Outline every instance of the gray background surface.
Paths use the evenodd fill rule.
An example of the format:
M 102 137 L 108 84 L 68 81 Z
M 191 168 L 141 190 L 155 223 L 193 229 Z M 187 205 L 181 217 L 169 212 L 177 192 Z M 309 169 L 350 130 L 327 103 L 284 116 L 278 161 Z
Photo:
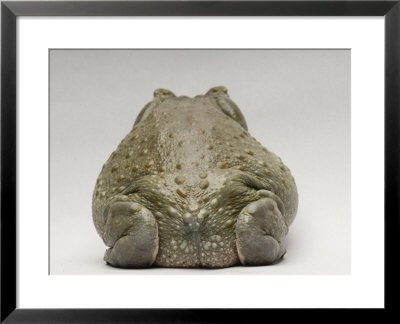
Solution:
M 349 274 L 351 264 L 350 223 L 350 50 L 51 50 L 50 55 L 50 274 L 238 274 Z M 294 175 L 299 190 L 299 211 L 288 235 L 288 250 L 284 259 L 276 265 L 264 267 L 236 267 L 218 270 L 149 269 L 145 270 L 122 270 L 106 266 L 102 260 L 105 247 L 95 230 L 91 217 L 91 198 L 97 176 L 103 164 L 125 135 L 129 132 L 140 109 L 151 99 L 154 89 L 162 87 L 170 89 L 177 95 L 193 96 L 204 93 L 214 85 L 226 85 L 231 97 L 241 109 L 246 119 L 250 134 L 269 149 L 279 155 Z

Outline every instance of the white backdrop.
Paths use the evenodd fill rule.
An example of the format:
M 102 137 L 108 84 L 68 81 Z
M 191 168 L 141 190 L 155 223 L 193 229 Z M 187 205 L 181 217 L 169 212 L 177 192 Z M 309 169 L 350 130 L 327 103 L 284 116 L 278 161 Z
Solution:
M 249 269 L 239 267 L 216 271 L 209 273 L 310 274 L 350 274 L 350 50 L 51 50 L 50 58 L 50 274 L 96 274 L 101 273 L 124 274 L 189 274 L 206 272 L 182 271 L 161 269 L 145 271 L 119 270 L 104 265 L 102 259 L 105 247 L 95 232 L 91 217 L 91 199 L 95 181 L 103 164 L 125 135 L 129 132 L 138 113 L 151 98 L 153 90 L 159 87 L 169 88 L 178 95 L 194 95 L 204 93 L 214 85 L 225 84 L 231 97 L 240 107 L 247 121 L 250 134 L 283 159 L 295 177 L 299 193 L 299 212 L 288 238 L 288 251 L 283 261 L 276 265 Z

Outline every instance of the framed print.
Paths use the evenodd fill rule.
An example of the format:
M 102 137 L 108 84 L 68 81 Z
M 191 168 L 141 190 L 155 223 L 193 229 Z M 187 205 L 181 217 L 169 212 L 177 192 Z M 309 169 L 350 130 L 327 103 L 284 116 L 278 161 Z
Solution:
M 396 1 L 138 1 L 115 2 L 99 1 L 2 1 L 1 11 L 1 130 L 2 186 L 1 209 L 1 320 L 7 322 L 202 322 L 232 322 L 238 314 L 270 317 L 272 309 L 349 308 L 393 310 L 395 301 L 390 297 L 399 283 L 391 261 L 398 243 L 399 77 L 400 4 Z M 149 223 L 134 235 L 153 241 L 151 250 L 140 249 L 137 259 L 148 258 L 138 265 L 128 262 L 111 237 L 119 232 L 116 241 L 132 239 L 125 217 L 115 216 L 117 212 Z M 256 238 L 247 239 L 248 230 L 273 237 L 279 248 L 274 256 L 259 254 Z M 274 231 L 250 221 L 259 210 L 273 216 Z M 170 191 L 165 214 L 182 222 L 165 223 L 164 214 L 151 207 Z M 182 110 L 171 118 L 166 111 L 154 125 L 149 122 L 168 103 Z M 151 173 L 139 189 L 126 179 L 142 170 Z M 237 206 L 239 216 L 233 227 L 227 218 Z M 211 165 L 216 156 L 223 156 L 214 169 Z M 258 141 L 269 149 L 257 152 Z M 193 241 L 179 237 L 188 232 Z M 229 195 L 231 202 L 217 205 Z M 236 184 L 246 182 L 246 190 Z M 160 155 L 155 155 L 154 142 Z M 241 194 L 230 195 L 233 189 Z

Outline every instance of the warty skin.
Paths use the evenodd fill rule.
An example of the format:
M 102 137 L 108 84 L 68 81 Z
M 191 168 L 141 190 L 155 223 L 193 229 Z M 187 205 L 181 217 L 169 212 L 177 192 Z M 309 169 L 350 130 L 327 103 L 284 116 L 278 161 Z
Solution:
M 237 265 L 267 265 L 279 260 L 286 252 L 285 242 L 289 226 L 294 220 L 298 204 L 298 195 L 294 178 L 278 156 L 268 150 L 248 133 L 245 119 L 236 104 L 229 98 L 226 88 L 221 86 L 210 89 L 206 94 L 191 98 L 184 96 L 177 97 L 170 90 L 160 89 L 155 90 L 153 100 L 144 107 L 136 119 L 134 126 L 105 163 L 96 182 L 92 200 L 93 219 L 97 231 L 108 248 L 103 259 L 111 266 L 126 268 L 142 268 L 152 266 L 190 268 L 219 268 Z

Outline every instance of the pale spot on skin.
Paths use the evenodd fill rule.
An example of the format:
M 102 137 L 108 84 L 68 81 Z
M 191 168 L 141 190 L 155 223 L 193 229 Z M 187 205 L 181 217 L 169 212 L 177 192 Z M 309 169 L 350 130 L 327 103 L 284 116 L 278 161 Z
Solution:
M 200 213 L 197 215 L 198 220 L 201 222 L 209 215 L 209 213 L 206 209 L 202 209 L 198 212 Z
M 192 215 L 189 213 L 185 213 L 183 216 L 183 221 L 187 223 L 191 223 L 192 221 Z
M 213 207 L 217 206 L 218 202 L 218 200 L 219 199 L 215 198 L 211 200 L 213 201 L 210 202 L 210 206 Z
M 253 203 L 247 206 L 247 212 L 250 214 L 254 214 L 257 210 L 257 205 Z
M 174 180 L 176 184 L 179 184 L 177 185 L 184 183 L 186 180 L 187 179 L 183 176 L 176 176 Z
M 186 241 L 183 241 L 180 246 L 180 249 L 183 250 L 185 249 L 187 245 Z
M 205 189 L 209 186 L 209 182 L 207 180 L 203 180 L 199 182 L 199 186 L 201 189 Z
M 168 213 L 172 216 L 178 217 L 177 216 L 179 215 L 177 211 L 177 210 L 172 207 L 169 207 L 168 209 Z
M 193 212 L 197 211 L 198 207 L 198 204 L 192 201 L 190 201 L 188 207 L 189 211 Z
M 130 206 L 130 211 L 134 212 L 138 212 L 140 209 L 140 205 L 136 203 L 131 203 Z
M 199 176 L 201 179 L 205 179 L 208 175 L 207 172 L 204 171 L 200 173 Z
M 211 242 L 207 242 L 204 244 L 204 248 L 206 251 L 209 250 L 210 246 L 211 246 Z
M 180 188 L 179 187 L 176 191 L 178 195 L 182 197 L 182 198 L 186 198 L 187 197 L 187 193 L 184 189 Z

